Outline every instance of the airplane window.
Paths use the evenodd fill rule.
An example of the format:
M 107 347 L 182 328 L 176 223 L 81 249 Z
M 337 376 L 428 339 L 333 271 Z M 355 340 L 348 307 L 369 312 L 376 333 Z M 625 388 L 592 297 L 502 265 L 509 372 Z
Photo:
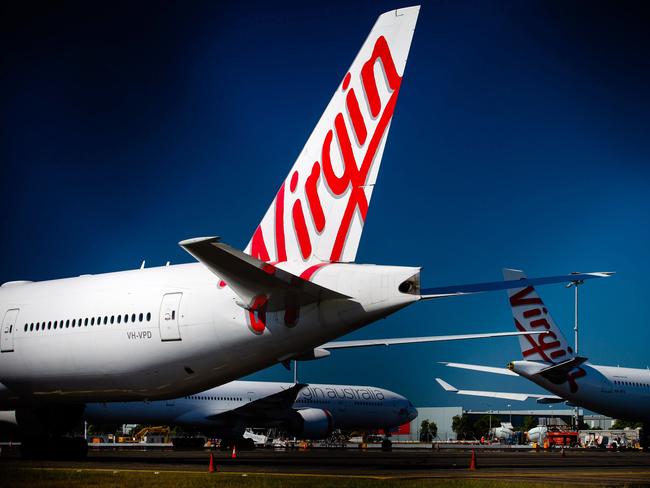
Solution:
M 101 317 L 98 317 L 97 320 L 97 325 L 101 325 Z
M 38 322 L 36 325 L 36 329 L 38 332 L 40 324 Z
M 94 326 L 95 320 L 94 316 L 93 318 L 92 316 L 90 320 L 90 325 L 93 326 Z
M 124 316 L 124 323 L 128 323 L 129 316 L 130 315 L 126 314 Z
M 151 313 L 147 313 L 146 318 L 146 319 L 148 323 L 151 319 Z
M 108 316 L 104 316 L 104 320 L 103 322 L 105 326 L 108 322 Z
M 117 315 L 117 323 L 120 324 L 121 322 L 121 315 Z
M 51 328 L 51 325 L 53 324 L 49 323 L 48 324 L 48 330 L 52 329 Z M 55 329 L 56 327 L 57 321 L 55 321 L 54 323 Z
M 139 322 L 142 322 L 143 320 L 143 313 L 140 313 L 139 316 Z
M 172 313 L 171 317 L 173 321 L 174 319 L 175 321 L 175 310 L 173 310 Z
M 24 329 L 25 333 L 26 332 L 28 328 L 28 324 L 25 324 Z
M 45 330 L 45 324 L 43 324 L 42 330 Z M 51 322 L 48 322 L 48 323 L 51 328 Z
M 32 324 L 34 323 L 30 324 L 30 331 L 33 331 L 34 329 L 34 324 Z
M 111 316 L 110 319 L 110 323 L 113 324 L 114 322 L 114 316 Z
M 72 322 L 71 326 L 74 327 L 75 327 L 76 323 L 76 319 L 73 319 Z
M 136 313 L 132 314 L 131 318 L 131 322 L 135 323 L 136 321 L 136 314 L 134 314 Z
M 88 326 L 88 318 L 85 318 L 84 321 L 84 326 Z

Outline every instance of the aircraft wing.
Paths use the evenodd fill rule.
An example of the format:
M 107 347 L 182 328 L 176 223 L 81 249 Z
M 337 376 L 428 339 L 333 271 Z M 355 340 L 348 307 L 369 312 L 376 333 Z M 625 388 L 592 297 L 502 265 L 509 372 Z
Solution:
M 525 401 L 529 399 L 535 399 L 539 403 L 556 403 L 566 401 L 562 398 L 554 395 L 549 395 L 525 393 L 496 392 L 492 391 L 464 390 L 460 390 L 454 387 L 440 378 L 436 378 L 437 381 L 445 391 L 462 395 L 477 396 L 495 398 L 518 401 Z
M 207 417 L 212 420 L 226 420 L 231 417 L 235 418 L 248 417 L 256 418 L 277 419 L 286 418 L 291 412 L 296 399 L 301 390 L 307 385 L 303 383 L 297 383 L 289 388 L 251 402 L 237 408 Z
M 420 290 L 421 299 L 429 299 L 478 293 L 524 287 L 558 283 L 569 283 L 573 281 L 581 281 L 598 278 L 605 278 L 611 276 L 613 272 L 591 272 L 587 273 L 575 273 L 571 274 L 536 278 L 529 278 L 518 280 L 512 280 L 469 284 L 448 286 L 433 288 L 425 288 Z
M 446 362 L 441 362 L 439 363 L 449 367 L 472 370 L 477 371 L 510 376 L 519 376 L 518 374 L 506 368 L 478 365 L 462 363 Z
M 386 346 L 405 344 L 441 342 L 449 341 L 479 339 L 513 336 L 539 334 L 544 332 L 527 332 L 508 332 L 486 333 L 455 335 L 429 336 L 401 338 L 390 338 L 362 340 L 336 341 L 321 345 L 318 349 L 328 350 L 365 347 Z
M 179 245 L 227 284 L 241 299 L 241 305 L 250 311 L 265 305 L 268 312 L 272 312 L 286 309 L 287 305 L 300 306 L 324 300 L 349 297 L 301 278 L 220 242 L 218 237 L 203 237 L 181 241 Z

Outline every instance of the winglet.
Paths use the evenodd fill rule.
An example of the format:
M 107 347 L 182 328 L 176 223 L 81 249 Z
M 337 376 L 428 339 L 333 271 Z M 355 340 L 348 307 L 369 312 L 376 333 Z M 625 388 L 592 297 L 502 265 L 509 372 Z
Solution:
M 445 391 L 457 393 L 459 389 L 457 389 L 451 385 L 440 378 L 435 378 L 435 379 Z

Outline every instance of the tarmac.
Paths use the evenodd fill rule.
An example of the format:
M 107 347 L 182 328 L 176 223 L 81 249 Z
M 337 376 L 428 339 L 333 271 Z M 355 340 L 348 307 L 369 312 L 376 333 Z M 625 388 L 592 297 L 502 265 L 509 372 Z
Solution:
M 257 449 L 253 451 L 239 451 L 233 460 L 230 451 L 152 449 L 91 449 L 85 461 L 33 461 L 20 459 L 17 449 L 3 446 L 0 462 L 0 469 L 7 467 L 34 470 L 34 477 L 43 469 L 81 470 L 85 471 L 206 472 L 211 451 L 218 470 L 225 473 L 274 477 L 283 476 L 307 478 L 317 476 L 340 478 L 399 479 L 479 479 L 545 483 L 568 483 L 592 486 L 621 486 L 630 484 L 650 487 L 650 454 L 637 451 L 615 452 L 597 449 L 568 449 L 563 456 L 560 450 L 544 451 L 476 450 L 477 470 L 469 470 L 471 450 L 401 449 L 385 452 L 375 449 Z

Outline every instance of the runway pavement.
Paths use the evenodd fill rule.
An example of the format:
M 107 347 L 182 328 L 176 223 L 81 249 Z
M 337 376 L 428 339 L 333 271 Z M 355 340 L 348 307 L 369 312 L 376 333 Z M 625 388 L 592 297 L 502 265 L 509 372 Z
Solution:
M 471 451 L 459 451 L 427 449 L 394 450 L 390 453 L 377 450 L 342 449 L 278 450 L 258 449 L 254 451 L 240 451 L 233 460 L 229 451 L 212 451 L 219 472 L 275 476 L 321 476 L 387 479 L 447 479 L 472 478 L 551 483 L 573 483 L 591 485 L 620 486 L 627 483 L 650 486 L 650 454 L 636 451 L 618 452 L 595 450 L 568 450 L 563 457 L 560 451 L 545 452 L 527 451 L 522 452 L 502 451 L 477 451 L 478 471 L 469 471 Z M 67 461 L 27 461 L 19 459 L 17 451 L 4 449 L 0 458 L 0 469 L 7 467 L 26 469 L 81 469 L 85 470 L 207 472 L 210 450 L 205 450 L 96 450 L 91 449 L 87 460 L 81 462 Z

